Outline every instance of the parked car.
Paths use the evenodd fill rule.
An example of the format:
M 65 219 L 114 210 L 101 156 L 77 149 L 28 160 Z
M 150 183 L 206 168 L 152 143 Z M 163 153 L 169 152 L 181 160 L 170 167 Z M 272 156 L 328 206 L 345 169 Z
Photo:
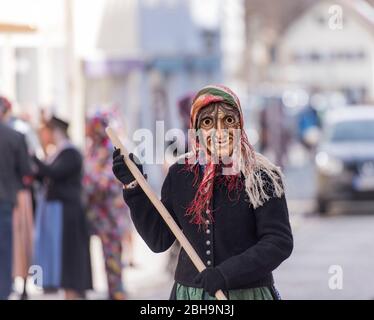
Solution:
M 318 209 L 321 214 L 326 214 L 330 206 L 333 202 L 346 202 L 353 203 L 357 201 L 373 202 L 373 213 L 374 211 L 374 106 L 351 106 L 333 110 L 327 113 L 325 116 L 321 141 L 318 147 L 315 159 L 317 171 L 317 199 Z

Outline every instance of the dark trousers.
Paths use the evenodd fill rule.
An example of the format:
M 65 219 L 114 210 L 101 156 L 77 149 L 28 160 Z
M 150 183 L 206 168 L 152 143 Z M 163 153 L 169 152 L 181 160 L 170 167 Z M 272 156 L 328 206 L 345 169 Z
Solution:
M 0 202 L 0 300 L 7 299 L 11 292 L 12 284 L 12 220 L 13 204 L 5 202 Z

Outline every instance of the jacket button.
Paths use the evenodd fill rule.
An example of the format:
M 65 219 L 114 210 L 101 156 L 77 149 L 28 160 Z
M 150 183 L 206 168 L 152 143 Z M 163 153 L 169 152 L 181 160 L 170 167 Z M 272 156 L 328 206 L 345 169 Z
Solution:
M 206 242 L 206 246 L 207 244 L 208 246 L 211 244 L 210 240 L 207 240 Z
M 211 223 L 210 222 L 207 218 L 206 223 L 207 224 Z
M 211 265 L 211 261 L 209 259 L 207 262 L 207 265 Z
M 210 209 L 207 209 L 206 212 L 208 215 L 210 213 Z
M 206 232 L 208 234 L 210 234 L 210 229 L 207 229 Z
M 208 255 L 210 255 L 211 251 L 209 250 L 207 250 L 206 253 Z

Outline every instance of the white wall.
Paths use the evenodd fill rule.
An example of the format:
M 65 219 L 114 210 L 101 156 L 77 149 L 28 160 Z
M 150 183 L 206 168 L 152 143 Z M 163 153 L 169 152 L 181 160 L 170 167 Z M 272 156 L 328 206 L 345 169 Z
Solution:
M 64 0 L 11 0 L 0 0 L 0 22 L 5 23 L 24 24 L 36 27 L 37 32 L 29 34 L 0 34 L 0 48 L 3 54 L 0 63 L 1 93 L 21 102 L 24 109 L 30 108 L 33 110 L 19 110 L 23 111 L 33 111 L 35 106 L 53 104 L 61 106 L 64 102 L 63 97 L 60 93 L 65 90 L 56 83 L 62 84 L 59 78 L 64 76 L 55 69 L 55 65 L 61 65 L 64 61 L 54 59 L 54 51 L 65 47 Z
M 374 67 L 374 37 L 373 33 L 374 27 L 371 29 L 359 21 L 347 8 L 343 8 L 343 29 L 334 30 L 330 28 L 328 24 L 329 14 L 329 9 L 333 3 L 323 2 L 314 7 L 294 23 L 282 38 L 280 42 L 280 60 L 284 64 L 280 73 L 285 81 L 298 82 L 309 85 L 317 85 L 322 87 L 331 88 L 345 86 L 365 86 L 374 99 L 373 69 Z M 349 60 L 325 60 L 318 62 L 293 62 L 291 56 L 296 53 L 308 53 L 315 52 L 325 54 L 330 54 L 333 52 L 356 52 L 361 50 L 366 55 L 365 59 Z M 327 23 L 321 24 L 316 23 L 316 18 L 321 16 L 325 17 Z

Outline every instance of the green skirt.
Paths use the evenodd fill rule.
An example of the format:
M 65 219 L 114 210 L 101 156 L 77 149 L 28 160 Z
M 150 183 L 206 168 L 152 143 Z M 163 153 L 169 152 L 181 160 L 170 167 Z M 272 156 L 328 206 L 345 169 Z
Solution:
M 230 290 L 225 293 L 229 301 L 230 300 L 274 300 L 270 290 L 268 287 L 261 287 L 257 288 L 245 289 L 234 290 Z M 211 296 L 201 288 L 196 288 L 184 286 L 178 283 L 176 285 L 176 300 L 216 300 L 216 298 Z

